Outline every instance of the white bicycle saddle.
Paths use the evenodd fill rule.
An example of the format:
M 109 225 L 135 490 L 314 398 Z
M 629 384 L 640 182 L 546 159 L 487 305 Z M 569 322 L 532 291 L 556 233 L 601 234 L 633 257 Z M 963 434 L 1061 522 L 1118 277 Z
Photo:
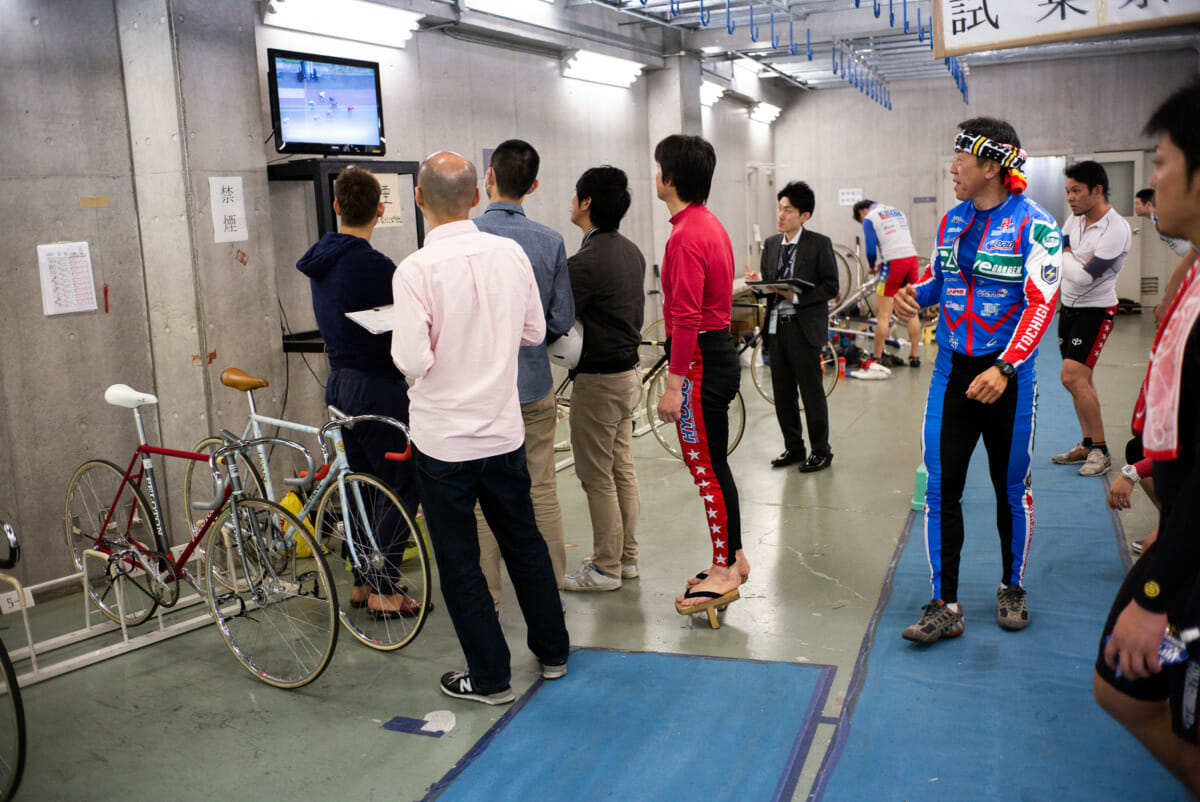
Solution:
M 157 404 L 157 399 L 154 395 L 137 391 L 125 384 L 113 384 L 105 392 L 105 399 L 107 403 L 114 405 L 132 409 L 144 405 Z

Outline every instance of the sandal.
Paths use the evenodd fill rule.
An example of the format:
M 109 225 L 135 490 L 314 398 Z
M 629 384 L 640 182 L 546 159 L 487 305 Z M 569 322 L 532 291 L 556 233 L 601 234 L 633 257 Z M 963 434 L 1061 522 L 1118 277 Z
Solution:
M 378 621 L 417 617 L 421 612 L 421 603 L 405 595 L 405 600 L 399 608 L 394 610 L 379 610 L 368 608 L 371 617 Z M 426 606 L 427 612 L 431 612 L 435 607 L 431 600 Z
M 694 576 L 695 581 L 689 580 L 688 583 L 688 589 L 708 578 L 708 573 L 705 571 L 701 571 Z M 744 585 L 749 579 L 749 573 L 741 575 L 740 581 Z
M 710 627 L 717 630 L 720 626 L 716 613 L 723 610 L 731 603 L 739 599 L 740 595 L 738 588 L 727 593 L 721 594 L 709 591 L 685 591 L 684 598 L 703 598 L 708 600 L 694 605 L 683 605 L 676 601 L 675 606 L 678 613 L 682 615 L 689 615 L 703 612 L 707 614 Z

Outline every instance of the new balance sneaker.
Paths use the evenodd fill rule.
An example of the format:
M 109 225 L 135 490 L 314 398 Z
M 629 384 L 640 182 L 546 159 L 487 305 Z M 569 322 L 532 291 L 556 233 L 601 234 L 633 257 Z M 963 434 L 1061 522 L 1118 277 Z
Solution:
M 1145 547 L 1145 540 L 1138 540 L 1130 543 L 1130 549 L 1133 553 L 1138 554 L 1143 554 Z
M 622 580 L 630 579 L 634 579 L 639 577 L 638 563 L 628 563 L 621 566 L 621 576 Z
M 997 622 L 1001 628 L 1012 631 L 1023 629 L 1029 624 L 1030 618 L 1026 603 L 1026 591 L 1018 586 L 1000 587 L 997 592 Z
M 622 579 L 610 577 L 597 570 L 590 561 L 584 561 L 578 571 L 565 575 L 563 589 L 569 591 L 610 591 L 620 589 L 622 585 Z
M 440 682 L 440 686 L 443 693 L 452 697 L 479 702 L 491 705 L 507 704 L 513 702 L 515 698 L 510 686 L 490 693 L 478 690 L 468 672 L 460 671 L 452 671 L 443 675 Z
M 872 360 L 865 360 L 858 370 L 851 371 L 849 375 L 854 378 L 862 380 L 885 380 L 889 378 L 891 374 L 891 370 L 879 362 Z
M 543 664 L 542 669 L 542 678 L 546 680 L 553 680 L 558 679 L 566 675 L 567 671 L 567 666 L 565 662 L 557 665 L 551 665 Z
M 1052 462 L 1056 464 L 1080 464 L 1086 462 L 1091 449 L 1086 448 L 1080 443 L 1076 443 L 1072 449 L 1062 454 L 1052 456 Z
M 933 599 L 923 607 L 923 615 L 917 623 L 906 628 L 902 633 L 903 638 L 910 641 L 926 644 L 932 643 L 944 637 L 954 637 L 962 634 L 964 630 L 964 618 L 961 612 L 955 612 L 941 599 Z
M 1086 476 L 1096 476 L 1109 473 L 1111 466 L 1111 457 L 1105 454 L 1098 448 L 1093 448 L 1089 452 L 1083 465 L 1078 471 L 1079 475 Z

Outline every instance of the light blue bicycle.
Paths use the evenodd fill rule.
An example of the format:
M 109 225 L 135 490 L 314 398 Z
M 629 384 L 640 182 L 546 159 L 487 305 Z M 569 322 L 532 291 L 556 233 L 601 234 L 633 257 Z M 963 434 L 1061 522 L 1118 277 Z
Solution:
M 254 450 L 254 464 L 243 453 L 237 456 L 248 494 L 277 501 L 313 530 L 316 542 L 327 548 L 339 602 L 339 618 L 348 631 L 363 644 L 384 652 L 400 649 L 413 641 L 422 628 L 431 605 L 431 571 L 427 544 L 409 510 L 386 483 L 371 474 L 351 472 L 345 454 L 343 431 L 360 423 L 374 421 L 393 426 L 408 434 L 405 425 L 391 418 L 373 415 L 348 416 L 330 406 L 331 420 L 319 428 L 259 414 L 252 391 L 269 386 L 267 381 L 231 367 L 221 373 L 222 384 L 245 393 L 249 404 L 249 416 L 242 438 L 228 431 L 201 441 L 193 451 L 210 454 L 230 441 L 261 438 L 264 425 L 317 437 L 325 463 L 314 474 L 308 490 L 285 487 L 290 471 L 272 460 L 268 447 L 260 446 Z M 354 599 L 355 587 L 361 596 L 367 588 L 392 588 L 408 597 L 399 610 L 384 612 L 369 610 L 364 599 Z M 185 493 L 188 503 L 212 498 L 215 490 L 210 472 L 193 470 L 194 462 L 185 473 Z M 403 452 L 386 454 L 388 460 L 409 459 L 411 444 Z M 344 562 L 344 570 L 337 570 L 336 560 Z

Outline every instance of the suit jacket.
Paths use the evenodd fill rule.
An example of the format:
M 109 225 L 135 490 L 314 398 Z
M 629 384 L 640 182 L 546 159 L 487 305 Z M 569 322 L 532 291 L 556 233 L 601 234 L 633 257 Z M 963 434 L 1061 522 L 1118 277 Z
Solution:
M 797 294 L 793 302 L 800 329 L 810 345 L 820 348 L 828 338 L 828 301 L 837 295 L 838 282 L 832 242 L 827 236 L 802 228 L 793 262 L 792 277 L 812 282 L 814 287 Z M 760 274 L 765 281 L 778 278 L 783 234 L 779 233 L 768 238 L 764 243 L 761 259 Z M 782 297 L 772 291 L 767 298 L 767 320 Z M 768 345 L 769 334 L 764 333 L 764 348 Z

